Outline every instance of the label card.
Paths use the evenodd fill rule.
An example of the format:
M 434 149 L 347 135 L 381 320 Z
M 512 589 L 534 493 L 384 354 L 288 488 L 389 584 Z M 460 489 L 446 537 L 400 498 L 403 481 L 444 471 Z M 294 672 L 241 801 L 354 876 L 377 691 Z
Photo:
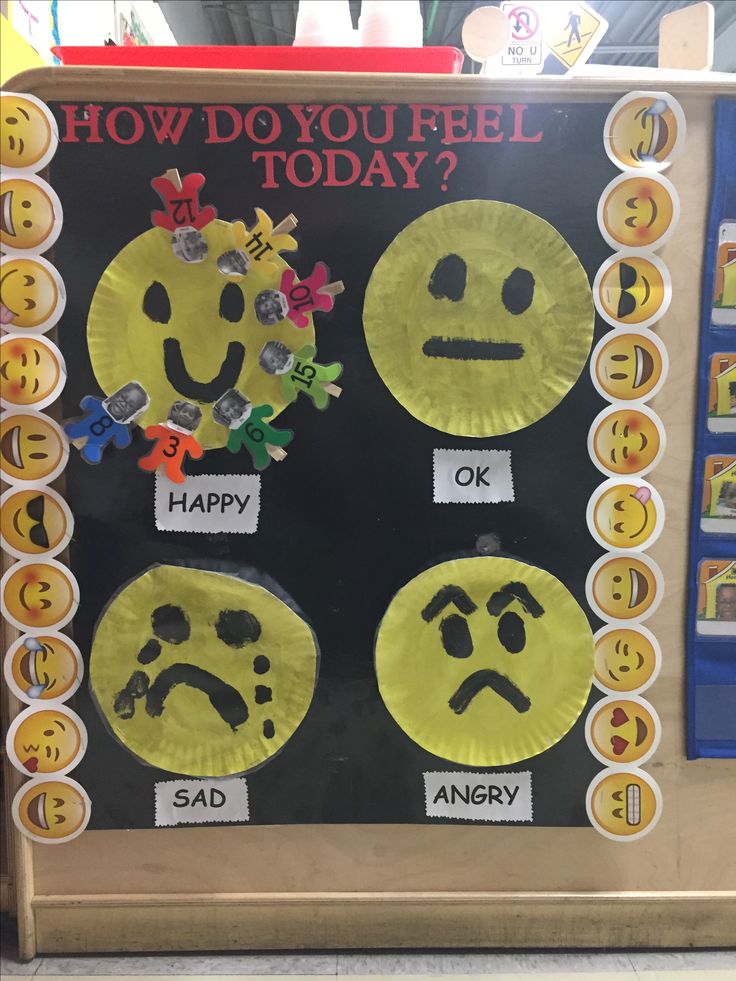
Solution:
M 155 517 L 157 530 L 209 533 L 224 532 L 236 534 L 253 533 L 257 531 L 260 506 L 261 477 L 253 474 L 188 476 L 182 484 L 176 484 L 157 472 L 155 494 Z
M 248 787 L 244 777 L 213 779 L 188 779 L 159 782 L 155 783 L 155 827 L 175 826 L 182 824 L 207 824 L 215 822 L 232 822 L 243 823 L 249 820 Z
M 469 772 L 424 772 L 426 815 L 430 817 L 441 817 L 475 821 L 504 822 L 508 821 L 531 822 L 533 818 L 531 771 L 509 773 Z
M 511 452 L 507 450 L 468 450 L 434 449 L 434 494 L 433 499 L 435 503 L 494 503 L 515 501 L 511 467 Z

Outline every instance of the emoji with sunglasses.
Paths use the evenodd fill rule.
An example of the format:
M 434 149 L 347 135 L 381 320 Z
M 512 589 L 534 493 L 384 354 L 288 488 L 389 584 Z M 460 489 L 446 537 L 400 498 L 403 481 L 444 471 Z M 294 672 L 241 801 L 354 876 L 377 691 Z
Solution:
M 6 739 L 8 757 L 16 768 L 25 774 L 65 774 L 75 766 L 84 754 L 87 744 L 87 733 L 81 718 L 74 712 L 65 706 L 55 704 L 46 708 L 30 707 L 19 714 L 10 725 Z
M 4 673 L 6 682 L 15 695 L 26 704 L 33 705 L 41 701 L 66 700 L 79 688 L 83 675 L 83 664 L 80 650 L 67 635 L 54 632 L 45 632 L 41 634 L 23 636 L 13 643 L 7 652 L 4 664 Z
M 62 471 L 67 461 L 69 450 L 67 441 L 58 425 L 44 414 L 28 412 L 4 413 L 0 420 L 0 463 L 3 479 L 12 482 L 52 480 Z
M 616 769 L 605 769 L 593 779 L 586 794 L 586 810 L 592 825 L 604 836 L 612 840 L 625 840 L 632 841 L 640 838 L 653 829 L 660 817 L 662 808 L 662 798 L 658 785 L 648 774 L 641 770 L 633 768 L 628 770 Z
M 0 499 L 0 534 L 3 548 L 16 558 L 26 558 L 42 554 L 47 557 L 51 557 L 61 551 L 70 540 L 74 525 L 72 514 L 67 504 L 53 489 L 41 484 L 36 484 L 22 488 L 14 487 L 4 493 Z
M 634 92 L 626 95 L 614 105 L 604 124 L 604 145 L 608 156 L 618 167 L 627 170 L 645 169 L 656 170 L 665 168 L 682 149 L 685 136 L 685 118 L 681 106 L 666 92 Z
M 610 476 L 642 476 L 654 468 L 660 460 L 665 447 L 665 432 L 660 419 L 650 408 L 641 405 L 634 407 L 610 407 L 602 411 L 593 421 L 588 436 L 588 448 L 591 459 L 600 470 Z
M 15 825 L 26 837 L 43 844 L 54 844 L 69 841 L 81 834 L 87 825 L 91 815 L 91 802 L 81 784 L 68 777 L 56 776 L 52 779 L 38 778 L 23 784 L 16 794 L 12 806 L 12 814 Z
M 79 603 L 79 587 L 71 572 L 53 558 L 40 562 L 19 561 L 5 572 L 0 583 L 0 588 L 3 611 L 10 622 L 20 630 L 62 627 L 72 619 Z
M 66 367 L 61 353 L 53 343 L 44 337 L 18 334 L 7 334 L 0 343 L 0 400 L 5 407 L 14 407 L 43 409 L 50 405 L 59 395 L 66 379 Z
M 665 314 L 670 304 L 672 292 L 669 272 L 664 264 L 654 255 L 642 255 L 631 252 L 620 252 L 606 260 L 596 274 L 593 286 L 593 296 L 596 308 L 605 321 L 613 326 L 631 326 L 639 329 L 651 326 Z
M 9 92 L 1 92 L 0 97 L 0 163 L 4 169 L 38 171 L 46 166 L 55 153 L 58 142 L 58 127 L 48 107 L 34 95 Z

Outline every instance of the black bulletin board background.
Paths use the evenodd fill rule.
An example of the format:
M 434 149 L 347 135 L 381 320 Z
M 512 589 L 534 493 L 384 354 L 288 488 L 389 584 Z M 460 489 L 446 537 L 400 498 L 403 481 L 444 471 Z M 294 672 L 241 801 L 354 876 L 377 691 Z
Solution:
M 67 496 L 77 521 L 70 561 L 82 592 L 73 631 L 86 659 L 99 613 L 113 592 L 152 564 L 191 559 L 224 559 L 263 569 L 289 592 L 314 627 L 321 649 L 320 677 L 308 716 L 279 755 L 248 777 L 252 823 L 437 823 L 424 814 L 423 770 L 464 770 L 422 750 L 405 736 L 382 705 L 373 668 L 373 634 L 393 594 L 427 565 L 473 549 L 478 535 L 495 531 L 505 552 L 545 568 L 562 580 L 585 610 L 584 577 L 601 551 L 587 532 L 584 508 L 602 478 L 587 456 L 587 428 L 604 404 L 591 385 L 587 365 L 574 388 L 552 413 L 524 431 L 483 441 L 446 435 L 419 423 L 394 400 L 371 364 L 361 323 L 363 296 L 372 268 L 396 234 L 420 214 L 451 201 L 473 198 L 496 199 L 521 206 L 550 221 L 579 256 L 591 280 L 609 252 L 596 227 L 596 204 L 603 188 L 618 173 L 603 151 L 602 129 L 610 104 L 530 104 L 524 115 L 525 133 L 544 132 L 541 143 L 453 143 L 458 162 L 445 193 L 440 188 L 441 168 L 425 163 L 419 190 L 352 187 L 264 190 L 247 139 L 208 146 L 198 105 L 178 146 L 160 145 L 148 134 L 137 144 L 61 142 L 49 174 L 64 207 L 64 227 L 53 256 L 69 294 L 58 337 L 70 372 L 63 399 L 65 417 L 73 417 L 84 394 L 100 394 L 87 354 L 86 322 L 93 291 L 106 266 L 126 243 L 150 227 L 150 211 L 160 205 L 149 181 L 169 168 L 206 175 L 201 202 L 215 204 L 220 218 L 254 220 L 253 206 L 263 207 L 276 222 L 291 211 L 299 217 L 299 252 L 285 257 L 304 276 L 322 259 L 347 286 L 330 315 L 315 315 L 319 361 L 343 361 L 342 397 L 321 414 L 305 398 L 288 408 L 276 423 L 296 430 L 287 460 L 264 471 L 259 529 L 255 535 L 160 533 L 153 521 L 154 480 L 135 466 L 148 445 L 137 430 L 132 448 L 107 452 L 100 467 L 87 466 L 73 449 L 66 475 Z M 89 730 L 89 751 L 72 775 L 86 787 L 94 804 L 90 828 L 141 828 L 154 826 L 153 783 L 173 776 L 138 762 L 107 732 L 84 685 L 75 703 Z M 535 825 L 585 825 L 585 788 L 600 767 L 586 748 L 583 729 L 586 710 L 559 744 L 538 757 L 500 770 L 532 770 Z M 510 505 L 433 504 L 432 458 L 435 447 L 511 449 L 516 501 Z M 247 460 L 220 449 L 187 466 L 191 474 L 248 471 Z M 406 142 L 408 114 L 399 106 L 395 149 L 445 149 Z M 274 147 L 299 150 L 297 126 L 283 107 L 284 134 Z M 348 146 L 366 160 L 374 148 L 356 137 Z M 51 103 L 63 137 L 65 125 L 60 105 Z M 314 151 L 329 145 L 315 129 Z M 119 657 L 134 659 L 121 637 Z M 202 334 L 218 329 L 216 312 Z M 596 341 L 607 327 L 596 317 Z

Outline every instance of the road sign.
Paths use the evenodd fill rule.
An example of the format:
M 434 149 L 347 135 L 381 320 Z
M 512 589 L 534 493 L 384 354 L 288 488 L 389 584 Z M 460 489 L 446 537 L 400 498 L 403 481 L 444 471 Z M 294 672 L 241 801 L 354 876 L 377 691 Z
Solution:
M 577 64 L 585 64 L 608 28 L 608 23 L 586 3 L 581 0 L 573 0 L 573 2 L 551 4 L 545 11 L 545 24 L 546 42 L 550 52 L 568 69 Z
M 533 4 L 520 2 L 516 0 L 507 0 L 501 3 L 501 10 L 509 19 L 511 30 L 510 38 L 502 53 L 501 60 L 502 65 L 513 67 L 525 72 L 534 73 L 541 71 L 543 60 L 543 51 L 541 21 L 539 7 Z

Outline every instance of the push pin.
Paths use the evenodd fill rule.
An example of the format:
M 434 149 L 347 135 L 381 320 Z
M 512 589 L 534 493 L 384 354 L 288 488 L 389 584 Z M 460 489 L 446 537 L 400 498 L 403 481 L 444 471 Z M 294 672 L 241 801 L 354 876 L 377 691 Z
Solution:
M 105 400 L 92 396 L 85 396 L 79 405 L 85 414 L 79 418 L 63 423 L 64 431 L 74 446 L 79 449 L 85 462 L 92 464 L 99 464 L 105 447 L 110 443 L 121 450 L 132 443 L 131 424 L 149 408 L 150 400 L 145 390 L 138 382 L 132 381 L 123 386 Z
M 167 479 L 175 483 L 183 483 L 185 479 L 183 465 L 186 455 L 193 459 L 200 459 L 205 452 L 193 435 L 201 421 L 202 413 L 198 406 L 186 401 L 177 401 L 172 404 L 166 422 L 147 427 L 144 432 L 145 438 L 156 442 L 149 454 L 139 459 L 138 466 L 142 469 L 150 472 L 162 470 Z

